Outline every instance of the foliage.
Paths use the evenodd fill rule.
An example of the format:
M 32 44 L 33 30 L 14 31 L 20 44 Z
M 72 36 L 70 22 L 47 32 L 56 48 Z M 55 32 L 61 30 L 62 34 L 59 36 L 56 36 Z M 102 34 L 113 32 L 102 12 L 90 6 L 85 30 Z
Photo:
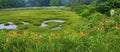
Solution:
M 26 21 L 31 23 L 32 24 L 22 26 L 23 25 L 19 25 L 19 30 L 4 30 L 6 29 L 0 30 L 0 52 L 78 52 L 76 51 L 83 52 L 101 52 L 102 49 L 102 52 L 108 52 L 112 51 L 113 52 L 120 51 L 119 48 L 120 50 L 120 36 L 120 27 L 119 29 L 120 25 L 119 22 L 120 20 L 118 16 L 114 16 L 110 18 L 106 18 L 108 17 L 98 12 L 89 13 L 89 14 L 86 18 L 84 17 L 79 16 L 73 12 L 64 10 L 52 10 L 44 9 L 38 10 L 39 9 L 35 10 L 17 10 L 1 11 L 0 14 L 1 14 L 0 19 L 1 23 L 4 22 L 2 23 L 9 21 L 16 22 L 20 22 L 21 20 Z M 45 27 L 41 28 L 38 26 L 34 26 L 33 24 L 36 24 L 40 22 L 40 23 L 45 20 L 49 20 L 51 19 L 60 19 L 65 20 L 65 24 L 64 22 L 63 25 L 62 29 L 51 31 Z M 82 14 L 81 12 L 84 12 L 83 9 L 87 10 L 91 10 L 91 6 L 87 7 L 89 6 L 84 5 L 84 6 L 77 7 L 77 11 L 74 11 L 77 12 L 79 11 L 80 13 L 77 14 Z M 51 25 L 55 23 L 53 23 L 49 23 Z M 56 23 L 54 24 L 56 25 L 59 23 Z
M 80 22 L 82 19 L 82 23 L 76 23 L 72 24 L 72 26 L 70 25 L 68 26 L 64 29 L 56 31 L 49 31 L 42 33 L 30 31 L 29 30 L 27 31 L 14 31 L 16 30 L 10 31 L 1 30 L 0 33 L 0 49 L 1 47 L 0 51 L 3 52 L 9 52 L 13 51 L 18 52 L 28 52 L 33 51 L 38 52 L 42 51 L 40 52 L 62 52 L 60 51 L 65 52 L 74 52 L 78 51 L 83 52 L 87 51 L 98 52 L 101 50 L 104 52 L 109 51 L 107 52 L 112 51 L 114 52 L 119 51 L 119 45 L 120 47 L 119 42 L 120 44 L 119 40 L 120 40 L 119 36 L 120 32 L 119 31 L 120 29 L 118 29 L 114 28 L 118 25 L 112 26 L 110 25 L 112 21 L 111 19 L 107 19 L 104 17 L 107 17 L 99 13 L 96 13 L 92 15 L 91 14 L 89 18 L 83 18 L 76 20 L 74 20 Z M 100 18 L 101 16 L 102 18 L 102 19 Z M 91 26 L 92 25 L 94 26 Z
M 50 3 L 51 6 L 59 6 L 59 0 L 51 0 Z
M 11 30 L 4 29 L 0 30 L 0 52 L 116 52 L 120 51 L 120 30 L 120 18 L 119 16 L 120 12 L 119 8 L 116 8 L 115 6 L 115 15 L 111 16 L 112 17 L 106 16 L 106 15 L 96 11 L 96 6 L 94 5 L 81 5 L 74 8 L 73 11 L 50 8 L 44 9 L 45 8 L 39 9 L 30 9 L 18 10 L 20 9 L 12 10 L 0 10 L 0 25 L 9 21 L 15 23 L 17 26 L 18 24 L 18 29 L 9 29 Z M 62 23 L 53 23 L 55 22 L 47 23 L 51 26 L 45 27 L 40 27 L 40 23 L 47 20 L 53 20 L 56 19 L 63 20 L 66 22 Z M 49 30 L 52 28 L 59 25 L 60 24 L 62 24 L 63 25 L 61 29 L 57 30 Z M 31 24 L 25 25 L 21 24 L 21 21 L 29 22 Z M 101 3 L 102 2 L 107 0 L 101 0 L 100 5 Z M 42 5 L 38 3 L 37 5 L 40 6 Z M 3 5 L 0 5 L 1 6 L 3 7 Z M 5 24 L 8 25 L 10 24 Z
M 23 7 L 25 5 L 24 0 L 0 0 L 0 8 L 4 8 L 13 7 Z
M 97 4 L 96 7 L 97 11 L 101 12 L 102 13 L 109 15 L 109 11 L 112 9 L 116 8 L 120 8 L 120 0 L 103 0 L 103 1 Z M 98 2 L 99 2 L 99 1 L 98 0 Z
M 95 9 L 94 6 L 90 5 L 79 5 L 81 6 L 76 6 L 73 10 L 78 14 L 81 16 L 86 17 L 90 15 L 92 15 L 90 14 L 97 12 L 93 9 Z

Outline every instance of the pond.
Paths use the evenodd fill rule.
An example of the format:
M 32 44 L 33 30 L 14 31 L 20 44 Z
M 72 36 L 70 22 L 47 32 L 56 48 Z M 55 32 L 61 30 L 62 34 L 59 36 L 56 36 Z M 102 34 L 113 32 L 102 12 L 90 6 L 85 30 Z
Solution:
M 0 29 L 17 29 L 17 25 L 16 25 L 12 22 L 8 22 L 5 24 L 0 24 Z M 9 25 L 6 25 L 7 24 Z
M 16 25 L 12 22 L 8 22 L 6 23 L 0 24 L 0 29 L 17 29 L 18 26 Z M 47 21 L 43 21 L 40 26 L 40 27 L 44 27 L 49 26 L 49 25 L 45 23 L 54 22 L 64 23 L 66 21 L 60 20 L 49 20 Z M 51 30 L 54 30 L 61 29 L 62 25 L 58 25 L 57 27 L 53 28 L 49 29 Z M 24 21 L 20 23 L 24 24 L 23 25 L 29 24 L 31 23 L 25 22 Z
M 49 26 L 49 25 L 45 23 L 54 22 L 64 23 L 66 21 L 60 20 L 47 20 L 49 21 L 44 21 L 41 23 L 41 27 L 44 27 Z M 58 25 L 57 27 L 53 28 L 49 29 L 51 30 L 54 30 L 61 29 L 62 25 Z
M 47 20 L 49 21 L 44 21 L 41 23 L 41 27 L 44 27 L 49 25 L 47 24 L 45 23 L 52 22 L 58 22 L 62 23 L 66 21 L 60 20 Z
M 50 29 L 50 30 L 54 30 L 61 29 L 62 25 L 58 25 L 60 26 Z
M 16 25 L 12 22 L 8 22 L 6 23 L 0 24 L 0 29 L 17 29 L 18 26 Z M 22 21 L 24 22 L 20 22 L 25 25 L 25 24 L 29 24 L 30 23 L 26 22 Z

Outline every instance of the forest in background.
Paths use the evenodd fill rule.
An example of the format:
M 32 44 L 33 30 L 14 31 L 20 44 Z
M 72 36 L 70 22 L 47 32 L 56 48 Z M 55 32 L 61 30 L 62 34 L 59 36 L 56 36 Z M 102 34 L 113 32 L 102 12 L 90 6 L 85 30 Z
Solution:
M 74 3 L 79 1 L 79 3 L 84 3 L 89 4 L 93 1 L 91 0 L 0 0 L 0 8 L 11 8 L 20 7 L 24 7 L 28 6 L 26 7 L 31 6 L 61 6 L 70 5 L 74 4 Z

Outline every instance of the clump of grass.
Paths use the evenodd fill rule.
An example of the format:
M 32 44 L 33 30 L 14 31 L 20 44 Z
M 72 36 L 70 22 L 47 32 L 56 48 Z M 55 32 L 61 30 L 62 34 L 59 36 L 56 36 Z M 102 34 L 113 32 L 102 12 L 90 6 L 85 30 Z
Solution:
M 42 24 L 39 22 L 33 22 L 32 24 L 36 26 L 40 26 Z
M 6 26 L 7 26 L 11 25 L 8 23 L 3 24 Z
M 50 23 L 45 23 L 49 25 L 49 28 L 53 28 L 63 24 L 64 23 L 56 22 L 48 22 Z
M 31 24 L 25 24 L 27 25 L 22 24 L 20 25 L 18 25 L 18 29 L 21 30 L 26 30 L 30 28 L 33 28 L 33 25 Z
M 14 24 L 19 25 L 23 23 L 20 22 L 14 22 Z

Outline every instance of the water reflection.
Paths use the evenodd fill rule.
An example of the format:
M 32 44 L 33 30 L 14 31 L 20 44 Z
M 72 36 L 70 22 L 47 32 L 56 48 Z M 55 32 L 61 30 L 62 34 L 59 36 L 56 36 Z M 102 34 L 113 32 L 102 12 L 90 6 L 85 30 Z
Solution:
M 41 27 L 50 26 L 47 24 L 45 23 L 52 22 L 58 22 L 62 23 L 66 21 L 60 20 L 47 20 L 49 21 L 44 21 L 41 23 Z
M 58 25 L 60 26 L 50 29 L 50 30 L 54 30 L 61 29 L 62 25 Z
M 23 22 L 25 21 L 21 22 L 23 24 L 30 24 L 27 22 Z
M 45 27 L 50 25 L 47 24 L 45 23 L 52 22 L 58 22 L 62 23 L 66 21 L 60 20 L 47 20 L 49 21 L 44 21 L 41 23 L 41 27 Z M 52 28 L 49 30 L 52 30 L 61 29 L 62 25 L 57 26 L 59 27 Z
M 5 24 L 0 24 L 0 29 L 16 29 L 17 28 L 17 24 L 16 26 L 15 24 L 11 22 L 7 22 L 7 24 L 10 24 L 6 26 Z
M 8 22 L 6 23 L 0 24 L 0 29 L 17 29 L 18 26 L 16 25 L 12 22 Z M 49 21 L 44 21 L 41 23 L 41 27 L 45 27 L 50 25 L 47 24 L 45 23 L 52 22 L 57 22 L 62 23 L 66 21 L 60 20 L 47 20 Z M 58 25 L 57 27 L 49 29 L 52 30 L 61 29 L 62 25 Z M 31 24 L 27 22 L 22 21 L 24 22 L 20 22 L 25 25 L 26 24 Z

